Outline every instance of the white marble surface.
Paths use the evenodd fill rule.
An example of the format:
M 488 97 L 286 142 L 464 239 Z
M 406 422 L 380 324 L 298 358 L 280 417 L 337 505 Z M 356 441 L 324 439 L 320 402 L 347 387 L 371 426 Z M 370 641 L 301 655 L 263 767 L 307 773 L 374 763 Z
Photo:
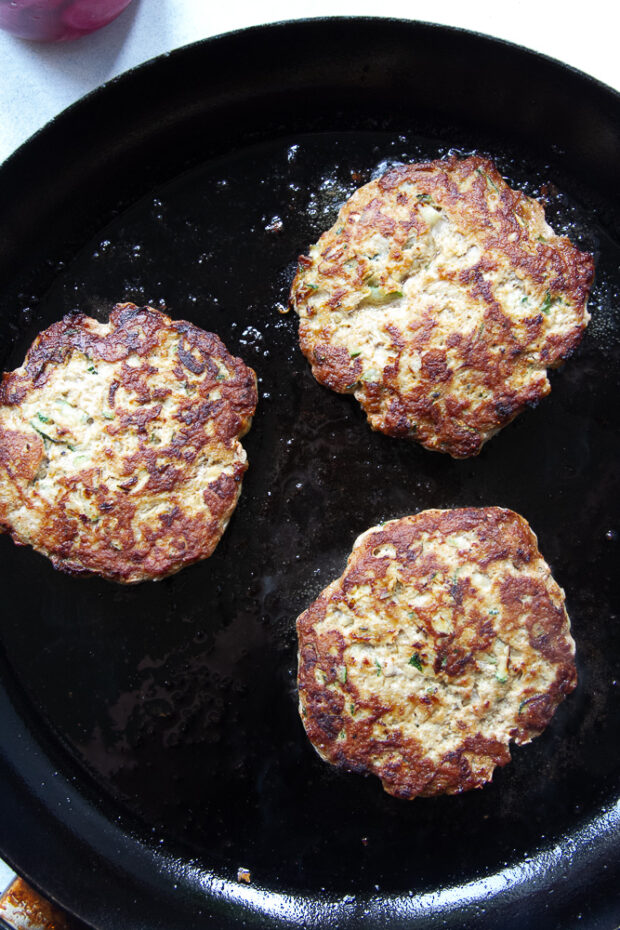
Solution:
M 615 0 L 589 0 L 588 4 L 558 5 L 538 0 L 511 0 L 510 4 L 487 0 L 383 0 L 379 7 L 374 0 L 266 0 L 261 5 L 243 0 L 228 0 L 224 3 L 205 0 L 137 0 L 110 26 L 78 41 L 54 45 L 30 43 L 0 32 L 0 161 L 4 160 L 25 140 L 61 110 L 102 83 L 152 57 L 196 40 L 251 25 L 296 18 L 341 15 L 383 15 L 452 25 L 496 36 L 544 53 L 580 69 L 620 91 L 620 56 L 618 52 L 618 28 L 620 24 L 620 7 Z M 0 861 L 0 890 L 6 886 L 13 873 Z
M 6 889 L 14 878 L 15 874 L 7 864 L 0 860 L 0 894 Z
M 255 24 L 296 18 L 336 15 L 379 15 L 422 20 L 459 26 L 506 39 L 555 57 L 620 90 L 620 56 L 617 49 L 620 8 L 616 0 L 591 0 L 586 4 L 553 4 L 539 0 L 512 0 L 509 4 L 489 0 L 383 0 L 379 6 L 374 0 L 265 0 L 260 5 L 243 0 L 228 0 L 224 3 L 205 0 L 136 0 L 115 22 L 99 32 L 74 42 L 49 45 L 27 42 L 0 32 L 0 60 L 3 69 L 0 84 L 0 161 L 61 110 L 93 88 L 145 60 L 198 39 Z

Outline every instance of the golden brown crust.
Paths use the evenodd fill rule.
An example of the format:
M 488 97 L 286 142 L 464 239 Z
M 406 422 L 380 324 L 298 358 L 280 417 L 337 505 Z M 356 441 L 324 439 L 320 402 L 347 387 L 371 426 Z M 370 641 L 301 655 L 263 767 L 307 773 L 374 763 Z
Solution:
M 11 884 L 0 897 L 0 916 L 6 920 L 7 926 L 24 930 L 78 930 L 77 924 L 72 918 L 33 889 L 21 877 L 16 877 Z M 86 926 L 80 923 L 81 928 Z
M 239 439 L 249 428 L 257 402 L 256 375 L 242 361 L 231 356 L 218 337 L 184 321 L 175 321 L 153 308 L 122 304 L 115 307 L 106 326 L 84 315 L 69 315 L 42 332 L 32 345 L 21 368 L 4 375 L 0 389 L 0 522 L 18 542 L 27 543 L 50 557 L 56 567 L 74 573 L 95 573 L 122 583 L 161 578 L 212 553 L 236 505 L 247 464 Z
M 378 774 L 387 792 L 403 798 L 460 792 L 480 786 L 490 779 L 494 768 L 510 762 L 509 740 L 525 744 L 545 729 L 557 706 L 576 685 L 574 650 L 562 591 L 553 580 L 525 520 L 513 512 L 498 508 L 430 511 L 375 527 L 358 538 L 344 571 L 298 619 L 300 713 L 309 738 L 322 757 L 343 770 Z
M 555 235 L 545 222 L 543 208 L 534 200 L 509 187 L 489 160 L 473 155 L 399 167 L 359 189 L 341 209 L 337 222 L 300 261 L 291 291 L 291 304 L 300 317 L 299 342 L 318 382 L 336 391 L 356 395 L 372 427 L 392 436 L 412 438 L 429 448 L 460 458 L 478 454 L 483 443 L 527 406 L 534 405 L 551 390 L 545 371 L 562 363 L 579 344 L 588 321 L 586 303 L 594 272 L 593 256 L 581 252 L 565 237 Z

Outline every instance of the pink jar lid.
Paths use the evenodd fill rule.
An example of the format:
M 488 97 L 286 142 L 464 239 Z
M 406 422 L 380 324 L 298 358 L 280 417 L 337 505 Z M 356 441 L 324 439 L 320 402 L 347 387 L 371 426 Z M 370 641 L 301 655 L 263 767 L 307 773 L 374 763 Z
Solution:
M 0 27 L 19 37 L 39 41 L 57 41 L 74 39 L 92 32 L 108 24 L 128 6 L 131 0 L 0 0 Z

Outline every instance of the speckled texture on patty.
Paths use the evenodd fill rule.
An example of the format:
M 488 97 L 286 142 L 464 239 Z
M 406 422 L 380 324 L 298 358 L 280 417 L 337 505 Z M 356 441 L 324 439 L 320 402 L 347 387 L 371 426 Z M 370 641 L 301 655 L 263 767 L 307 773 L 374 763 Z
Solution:
M 291 290 L 291 305 L 300 317 L 299 342 L 318 382 L 338 392 L 354 394 L 373 428 L 392 436 L 414 439 L 426 447 L 460 458 L 476 455 L 487 440 L 526 407 L 534 405 L 551 390 L 546 370 L 562 363 L 578 345 L 589 319 L 586 306 L 594 271 L 593 257 L 578 250 L 566 237 L 556 235 L 545 221 L 543 208 L 537 201 L 509 188 L 490 161 L 476 156 L 397 167 L 356 191 L 339 212 L 338 220 L 301 259 Z
M 525 744 L 544 730 L 562 699 L 576 687 L 575 648 L 561 590 L 539 552 L 536 539 L 524 518 L 509 510 L 492 507 L 427 511 L 373 527 L 357 539 L 344 571 L 298 619 L 299 659 L 298 681 L 301 718 L 311 741 L 322 758 L 343 770 L 377 774 L 387 792 L 401 798 L 457 793 L 484 785 L 497 767 L 510 762 L 509 743 Z
M 239 359 L 232 357 L 217 336 L 148 307 L 118 304 L 105 325 L 83 315 L 69 315 L 38 335 L 21 368 L 4 375 L 0 389 L 0 528 L 9 531 L 17 543 L 28 544 L 49 557 L 57 568 L 73 573 L 94 573 L 125 584 L 163 577 L 212 554 L 236 506 L 247 461 L 239 439 L 248 431 L 257 401 L 256 374 Z

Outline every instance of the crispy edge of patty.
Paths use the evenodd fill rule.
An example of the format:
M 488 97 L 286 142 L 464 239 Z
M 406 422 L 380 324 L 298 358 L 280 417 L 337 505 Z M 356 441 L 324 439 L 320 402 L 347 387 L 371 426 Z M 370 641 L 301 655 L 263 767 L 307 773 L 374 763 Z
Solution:
M 486 441 L 528 407 L 535 406 L 551 389 L 545 369 L 558 367 L 573 353 L 583 336 L 589 317 L 585 309 L 594 274 L 594 258 L 575 247 L 566 236 L 550 235 L 541 203 L 508 186 L 491 161 L 480 156 L 456 157 L 397 167 L 357 190 L 341 209 L 336 221 L 310 249 L 310 256 L 302 255 L 291 287 L 290 304 L 300 317 L 299 341 L 317 382 L 335 391 L 354 395 L 362 407 L 372 428 L 391 436 L 413 439 L 427 448 L 461 458 L 477 455 Z M 415 349 L 431 346 L 423 361 L 422 381 L 403 396 L 398 385 L 398 361 L 404 347 L 402 332 L 397 335 L 398 358 L 377 377 L 370 377 L 360 358 L 353 355 L 325 330 L 317 335 L 310 317 L 326 315 L 326 328 L 332 312 L 338 311 L 352 287 L 365 301 L 364 275 L 373 270 L 362 260 L 354 271 L 347 267 L 354 256 L 359 230 L 356 219 L 369 220 L 386 236 L 424 227 L 418 212 L 429 200 L 447 211 L 458 228 L 478 240 L 482 255 L 460 284 L 484 304 L 485 336 L 476 331 L 466 338 L 454 335 L 466 366 L 488 379 L 489 401 L 463 413 L 460 392 L 449 393 L 451 375 L 444 348 L 432 345 L 433 315 L 411 316 L 415 324 L 410 341 Z M 526 322 L 523 338 L 515 338 L 516 329 L 496 301 L 485 277 L 494 264 L 488 253 L 503 255 L 513 272 L 529 281 L 543 309 Z M 567 334 L 549 333 L 538 352 L 537 371 L 518 387 L 508 382 L 516 366 L 555 315 L 560 297 L 575 307 L 575 324 Z M 411 200 L 409 221 L 400 224 L 381 208 L 390 204 L 395 211 L 402 185 L 415 186 L 419 199 Z M 312 309 L 313 294 L 324 284 L 327 296 L 323 310 Z M 504 353 L 491 355 L 489 344 L 507 339 Z M 471 183 L 467 198 L 461 196 L 460 185 Z M 392 282 L 386 290 L 399 286 Z
M 380 778 L 386 792 L 402 799 L 457 793 L 481 787 L 491 778 L 493 770 L 510 762 L 509 740 L 523 745 L 542 733 L 565 697 L 577 686 L 574 646 L 562 591 L 554 580 L 539 551 L 535 535 L 524 518 L 507 509 L 494 507 L 426 511 L 369 529 L 356 540 L 345 569 L 297 619 L 299 711 L 306 733 L 321 758 L 343 771 L 375 774 Z M 412 550 L 423 534 L 444 533 L 477 532 L 485 546 L 484 563 L 509 562 L 518 570 L 538 562 L 545 570 L 544 584 L 525 574 L 505 581 L 502 592 L 502 610 L 515 617 L 521 611 L 523 596 L 536 599 L 536 610 L 527 624 L 529 641 L 533 649 L 556 670 L 552 686 L 528 698 L 518 709 L 507 740 L 490 739 L 479 733 L 466 735 L 459 749 L 445 753 L 439 762 L 429 759 L 420 740 L 404 738 L 397 729 L 378 741 L 372 734 L 373 726 L 386 710 L 378 694 L 359 703 L 369 715 L 358 721 L 345 711 L 348 705 L 361 699 L 349 676 L 342 678 L 343 654 L 349 643 L 340 630 L 334 628 L 319 636 L 316 629 L 333 605 L 357 586 L 374 579 L 385 579 L 392 559 L 377 559 L 372 553 L 384 544 L 396 547 L 398 561 L 405 565 L 410 561 L 412 584 L 416 578 Z M 438 680 L 457 681 L 475 649 L 475 638 L 469 653 L 461 648 L 453 649 L 449 640 L 439 641 L 434 668 Z M 469 764 L 468 755 L 481 760 L 488 773 L 482 776 Z
M 216 441 L 239 449 L 233 475 L 224 475 L 204 488 L 204 516 L 185 516 L 181 508 L 175 507 L 168 520 L 163 520 L 147 554 L 142 546 L 132 547 L 132 526 L 135 504 L 128 495 L 102 493 L 101 512 L 114 512 L 117 530 L 104 547 L 90 543 L 100 535 L 95 532 L 92 537 L 59 509 L 50 511 L 49 527 L 36 539 L 21 538 L 10 523 L 10 501 L 0 501 L 0 531 L 7 530 L 17 544 L 30 545 L 50 559 L 56 568 L 72 575 L 96 575 L 124 584 L 160 579 L 211 555 L 217 545 L 236 506 L 247 461 L 238 440 L 249 431 L 257 402 L 256 372 L 230 354 L 219 337 L 184 320 L 175 321 L 157 309 L 125 303 L 115 305 L 103 334 L 100 323 L 83 314 L 69 314 L 37 335 L 20 368 L 4 374 L 0 386 L 0 406 L 19 406 L 32 391 L 44 391 L 52 367 L 62 365 L 75 350 L 94 360 L 117 364 L 120 371 L 110 387 L 110 404 L 121 386 L 134 393 L 139 403 L 138 410 L 119 415 L 112 428 L 117 436 L 124 429 L 141 428 L 151 415 L 142 405 L 157 401 L 162 389 L 151 392 L 144 372 L 121 367 L 131 357 L 147 368 L 157 351 L 163 329 L 179 337 L 175 375 L 179 383 L 170 385 L 171 392 L 189 377 L 206 372 L 204 387 L 207 393 L 218 380 L 218 359 L 233 376 L 218 386 L 224 398 L 216 413 L 198 395 L 194 402 L 182 400 L 184 436 L 170 442 L 170 455 L 183 464 L 190 445 L 194 459 L 209 441 L 202 430 L 211 417 L 214 421 Z M 35 432 L 0 429 L 0 465 L 20 496 L 20 487 L 35 479 L 44 455 L 44 440 Z M 177 491 L 176 469 L 157 469 L 157 458 L 161 453 L 140 440 L 138 454 L 131 457 L 133 471 L 143 464 L 149 473 L 149 491 L 157 493 Z M 185 548 L 172 554 L 166 546 L 166 537 L 183 536 Z

